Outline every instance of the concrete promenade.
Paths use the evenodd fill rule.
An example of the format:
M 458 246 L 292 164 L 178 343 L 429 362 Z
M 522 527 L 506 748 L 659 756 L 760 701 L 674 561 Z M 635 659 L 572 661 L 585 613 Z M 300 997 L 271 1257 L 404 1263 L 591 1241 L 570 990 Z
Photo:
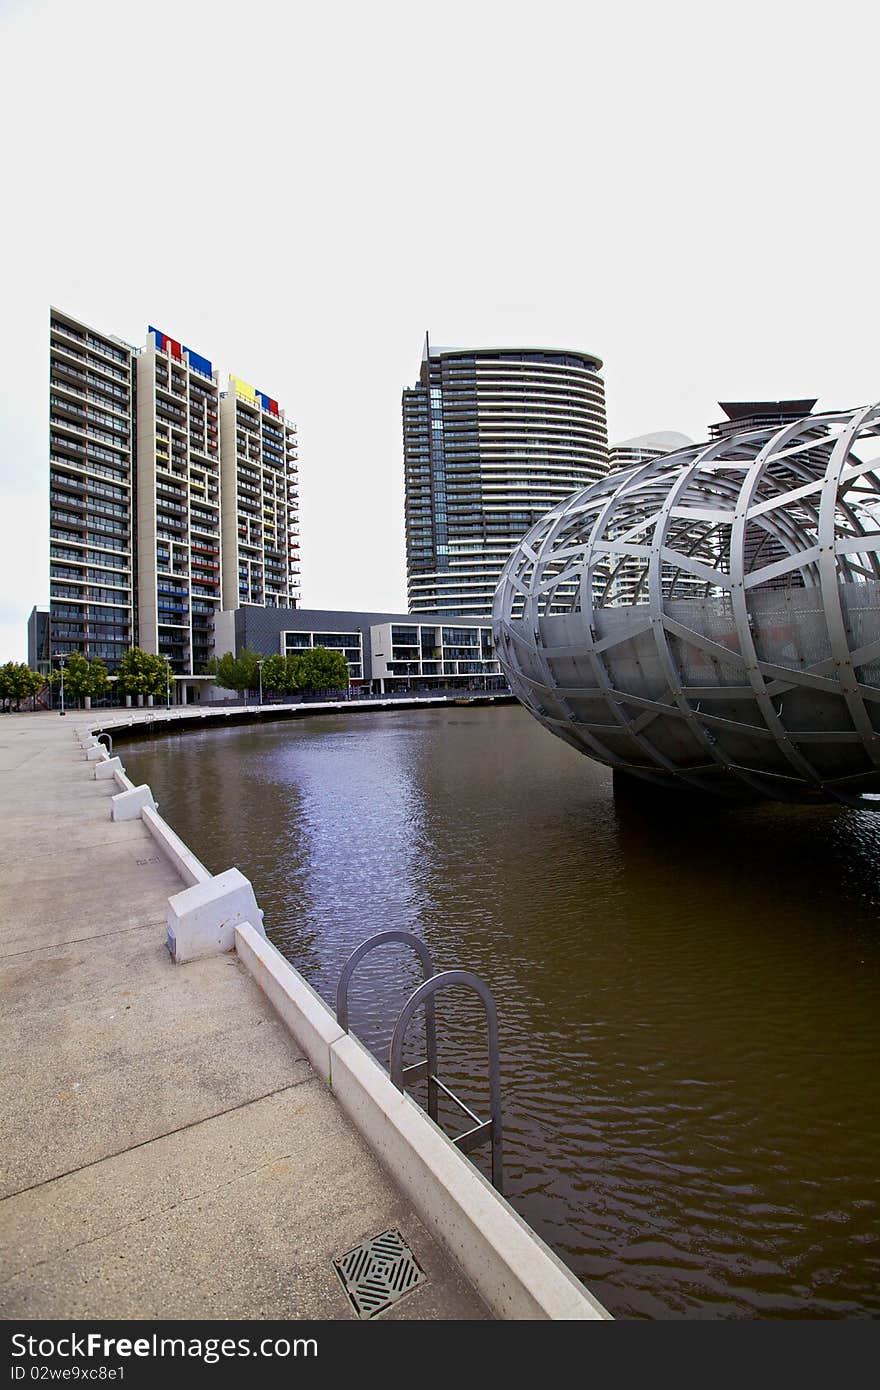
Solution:
M 380 1166 L 233 951 L 175 967 L 164 945 L 168 897 L 186 887 L 141 819 L 111 822 L 108 800 L 118 789 L 111 780 L 95 780 L 74 731 L 95 722 L 95 712 L 0 716 L 0 984 L 3 1135 L 0 1180 L 0 1317 L 10 1318 L 351 1318 L 354 1314 L 331 1261 L 392 1225 L 401 1230 L 427 1275 L 426 1281 L 381 1316 L 405 1319 L 487 1318 L 487 1308 Z M 107 712 L 106 723 L 150 716 L 145 711 Z

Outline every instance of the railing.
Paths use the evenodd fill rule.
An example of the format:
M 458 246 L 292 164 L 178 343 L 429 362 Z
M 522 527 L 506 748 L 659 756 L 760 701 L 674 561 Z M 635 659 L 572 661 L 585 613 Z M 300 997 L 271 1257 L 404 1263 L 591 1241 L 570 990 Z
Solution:
M 503 1194 L 503 1142 L 497 1012 L 493 996 L 484 981 L 470 971 L 452 970 L 435 973 L 432 956 L 426 944 L 411 932 L 391 930 L 373 936 L 357 947 L 343 966 L 337 989 L 337 1023 L 349 1033 L 348 989 L 354 970 L 364 957 L 378 947 L 393 943 L 406 944 L 419 956 L 424 976 L 423 981 L 405 1002 L 396 1021 L 389 1052 L 389 1069 L 392 1082 L 400 1091 L 424 1079 L 428 1084 L 428 1115 L 437 1124 L 440 1091 L 473 1122 L 472 1127 L 458 1136 L 450 1136 L 454 1145 L 466 1154 L 487 1143 L 491 1145 L 492 1184 Z M 485 1008 L 488 1035 L 490 1118 L 482 1121 L 437 1075 L 437 1053 L 434 996 L 444 989 L 463 986 L 477 994 Z M 408 1026 L 420 1007 L 425 1009 L 426 1033 L 426 1058 L 404 1068 L 403 1046 Z

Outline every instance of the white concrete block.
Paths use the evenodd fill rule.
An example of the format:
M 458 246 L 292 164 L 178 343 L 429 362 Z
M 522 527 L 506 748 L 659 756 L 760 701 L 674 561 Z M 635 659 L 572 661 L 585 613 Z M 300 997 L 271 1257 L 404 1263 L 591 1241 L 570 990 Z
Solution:
M 130 790 L 123 791 L 111 797 L 111 819 L 115 822 L 140 818 L 142 810 L 146 806 L 157 809 L 151 790 L 147 784 L 143 784 Z
M 610 1318 L 608 1313 L 410 1097 L 398 1091 L 376 1061 L 350 1034 L 333 1043 L 331 1050 L 331 1086 L 338 1100 L 400 1187 L 407 1193 L 423 1220 L 445 1246 L 499 1318 L 510 1319 L 598 1320 Z
M 97 761 L 95 768 L 95 780 L 103 780 L 113 778 L 116 771 L 122 771 L 122 765 L 121 760 L 118 756 L 114 756 L 103 761 Z
M 257 905 L 252 885 L 240 871 L 234 868 L 212 878 L 207 883 L 198 883 L 169 898 L 168 915 L 168 948 L 177 964 L 207 955 L 232 950 L 235 945 L 235 928 L 245 922 L 250 922 L 259 933 L 263 933 L 262 922 L 263 914 Z
M 85 756 L 87 760 L 92 761 L 105 760 L 109 757 L 106 747 L 102 744 L 96 743 L 85 748 Z
M 248 922 L 236 928 L 235 943 L 239 958 L 253 976 L 285 1023 L 320 1077 L 329 1084 L 331 1069 L 331 1047 L 334 1042 L 345 1036 L 334 1015 L 321 998 L 270 942 Z

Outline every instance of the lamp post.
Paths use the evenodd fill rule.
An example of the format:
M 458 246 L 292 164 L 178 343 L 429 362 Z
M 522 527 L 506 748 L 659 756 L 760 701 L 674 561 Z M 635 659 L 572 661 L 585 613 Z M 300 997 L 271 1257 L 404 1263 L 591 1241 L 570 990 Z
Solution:
M 58 658 L 61 672 L 60 699 L 61 703 L 60 716 L 66 716 L 64 698 L 64 664 L 66 659 L 65 655 Z
M 166 709 L 170 712 L 170 669 L 171 659 L 166 653 L 164 657 L 166 665 Z
M 262 672 L 263 660 L 258 660 L 257 665 L 258 665 L 259 685 L 259 702 L 262 707 L 263 701 L 262 678 Z

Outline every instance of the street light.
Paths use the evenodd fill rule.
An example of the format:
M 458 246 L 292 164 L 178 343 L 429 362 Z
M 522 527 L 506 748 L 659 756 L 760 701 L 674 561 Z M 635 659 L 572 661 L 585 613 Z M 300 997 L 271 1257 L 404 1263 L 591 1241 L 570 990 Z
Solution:
M 65 716 L 66 714 L 64 703 L 64 664 L 67 656 L 61 656 L 58 658 L 60 666 L 61 676 L 60 697 L 61 701 L 60 716 Z
M 259 702 L 262 707 L 263 701 L 262 678 L 262 672 L 263 660 L 258 660 L 257 665 L 258 665 L 259 683 Z
M 170 668 L 171 660 L 169 656 L 165 653 L 164 658 L 166 665 L 166 709 L 170 712 Z

